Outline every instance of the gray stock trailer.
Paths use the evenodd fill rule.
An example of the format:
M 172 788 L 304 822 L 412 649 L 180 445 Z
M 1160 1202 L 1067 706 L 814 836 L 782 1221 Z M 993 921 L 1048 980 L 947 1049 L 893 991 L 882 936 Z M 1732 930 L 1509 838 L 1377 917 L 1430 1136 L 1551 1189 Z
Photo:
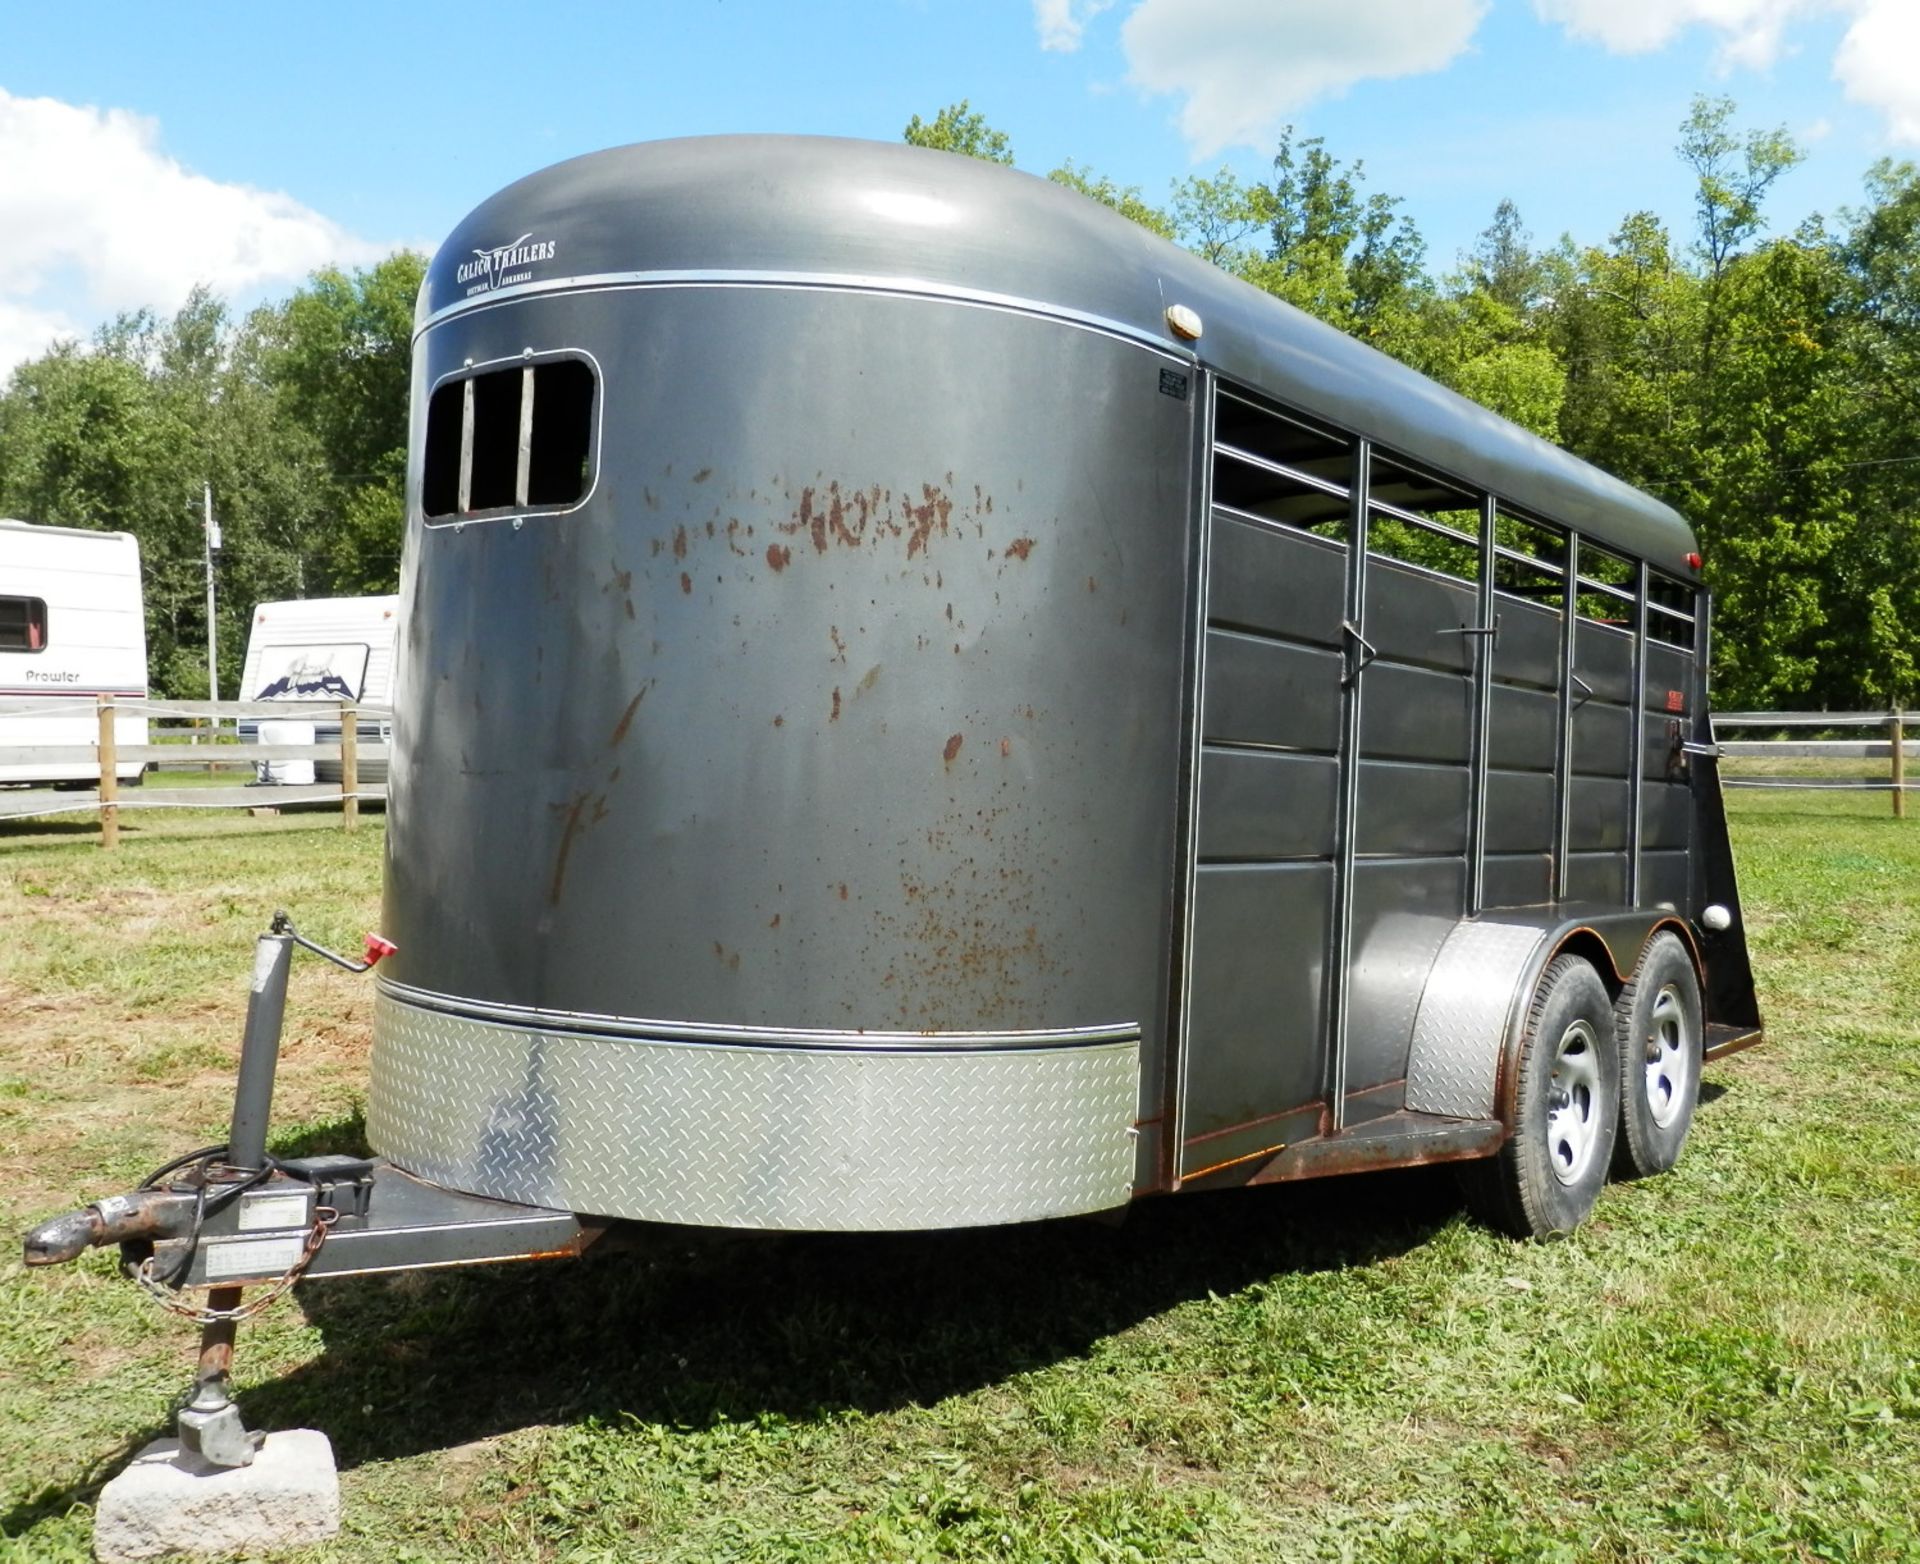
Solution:
M 929 1229 L 1100 1213 L 1140 1196 L 1456 1160 L 1478 1210 L 1514 1233 L 1548 1235 L 1578 1223 L 1609 1176 L 1670 1166 L 1689 1127 L 1703 1060 L 1761 1036 L 1707 716 L 1708 610 L 1693 535 L 1674 511 L 1069 191 L 995 166 L 897 145 L 743 136 L 640 145 L 575 159 L 511 185 L 464 220 L 434 259 L 419 300 L 384 919 L 397 948 L 378 976 L 366 1163 L 265 1156 L 265 1118 L 293 929 L 282 920 L 261 941 L 232 1143 L 29 1236 L 41 1264 L 113 1240 L 156 1293 L 213 1285 L 195 1416 L 215 1457 L 244 1458 L 222 1388 L 240 1285 L 577 1251 L 617 1220 L 774 1230 Z

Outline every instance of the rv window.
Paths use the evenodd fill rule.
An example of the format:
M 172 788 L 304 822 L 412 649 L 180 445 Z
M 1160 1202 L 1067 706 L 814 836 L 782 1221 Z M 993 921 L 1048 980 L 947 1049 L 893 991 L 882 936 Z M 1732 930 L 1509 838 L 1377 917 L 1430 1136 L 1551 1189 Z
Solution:
M 1376 451 L 1371 466 L 1368 552 L 1402 561 L 1466 581 L 1478 581 L 1480 508 L 1476 497 L 1421 473 Z
M 521 362 L 437 386 L 429 404 L 422 474 L 422 510 L 429 519 L 578 503 L 588 490 L 593 446 L 595 379 L 591 366 L 578 359 Z
M 0 650 L 37 652 L 45 649 L 47 642 L 47 614 L 45 602 L 37 598 L 17 597 L 0 597 Z
M 1240 397 L 1223 392 L 1217 397 L 1213 476 L 1214 504 L 1251 516 L 1344 541 L 1347 529 L 1349 476 L 1353 459 L 1349 441 L 1270 411 Z

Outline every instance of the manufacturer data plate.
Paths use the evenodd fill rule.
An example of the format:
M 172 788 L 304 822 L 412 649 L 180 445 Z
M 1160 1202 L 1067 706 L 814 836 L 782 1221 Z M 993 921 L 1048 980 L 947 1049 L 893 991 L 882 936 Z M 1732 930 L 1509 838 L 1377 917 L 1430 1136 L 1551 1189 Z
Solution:
M 305 1246 L 304 1235 L 264 1239 L 229 1241 L 208 1244 L 205 1248 L 204 1274 L 208 1281 L 238 1277 L 269 1277 L 283 1274 L 299 1261 Z
M 250 1232 L 307 1227 L 311 1225 L 307 1191 L 250 1193 L 242 1195 L 237 1220 L 238 1231 Z

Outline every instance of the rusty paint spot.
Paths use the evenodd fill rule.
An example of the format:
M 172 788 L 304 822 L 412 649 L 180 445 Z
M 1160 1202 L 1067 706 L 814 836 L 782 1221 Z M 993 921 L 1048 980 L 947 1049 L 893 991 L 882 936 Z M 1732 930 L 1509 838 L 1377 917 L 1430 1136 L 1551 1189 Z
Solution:
M 690 595 L 692 591 L 692 582 L 690 576 L 683 571 L 680 576 L 681 589 L 684 595 Z
M 830 721 L 837 721 L 841 715 L 842 705 L 842 696 L 839 687 L 834 687 L 832 694 Z
M 834 648 L 835 660 L 844 663 L 845 659 L 846 643 L 842 640 L 837 626 L 830 626 L 830 640 Z
M 1097 584 L 1094 577 L 1090 576 L 1087 578 L 1086 589 L 1090 594 L 1097 592 Z
M 1000 742 L 1000 752 L 1003 758 L 1010 756 L 1011 750 L 1011 744 L 1009 739 L 1003 738 Z
M 1027 560 L 1035 544 L 1033 539 L 1023 537 L 1015 540 L 1006 547 L 1006 554 L 1010 557 L 1023 561 Z
M 955 733 L 946 742 L 943 753 L 945 762 L 950 764 L 955 760 L 961 749 L 964 741 L 961 733 Z
M 782 572 L 791 561 L 791 550 L 782 544 L 768 544 L 765 555 L 768 566 L 776 573 Z
M 552 805 L 553 810 L 567 810 L 567 818 L 550 883 L 548 899 L 550 905 L 557 905 L 561 898 L 570 854 L 575 837 L 581 826 L 581 815 L 588 796 L 582 793 L 568 805 Z
M 944 536 L 947 532 L 952 506 L 952 501 L 931 485 L 922 485 L 923 504 L 906 508 L 913 521 L 909 534 L 907 554 L 909 559 L 928 546 L 931 535 L 937 529 Z
M 952 622 L 954 618 L 953 606 L 949 601 L 945 608 L 945 616 L 948 621 Z
M 738 546 L 737 538 L 743 529 L 743 525 L 737 517 L 729 520 L 725 530 L 729 551 L 739 557 L 748 557 L 749 551 Z M 747 535 L 751 537 L 751 529 L 746 529 Z
M 631 592 L 632 572 L 628 570 L 621 570 L 616 567 L 611 574 L 610 589 L 623 593 Z
M 672 548 L 674 556 L 677 560 L 684 560 L 688 551 L 688 540 L 685 526 L 675 528 L 672 541 Z
M 849 897 L 849 892 L 846 884 L 843 882 L 837 886 L 838 898 L 845 902 Z
M 704 467 L 694 474 L 691 481 L 695 483 L 703 483 L 711 477 L 713 470 L 709 467 Z
M 781 914 L 775 913 L 769 922 L 768 927 L 771 929 L 779 929 L 781 922 Z
M 730 970 L 737 971 L 740 965 L 740 953 L 736 951 L 729 951 L 721 942 L 716 940 L 713 944 L 713 948 L 716 958 Z
M 619 746 L 626 736 L 638 709 L 653 685 L 653 681 L 648 681 L 632 698 L 612 733 L 609 743 L 609 749 Z
M 784 724 L 784 715 L 776 715 L 772 720 L 772 725 L 780 729 Z

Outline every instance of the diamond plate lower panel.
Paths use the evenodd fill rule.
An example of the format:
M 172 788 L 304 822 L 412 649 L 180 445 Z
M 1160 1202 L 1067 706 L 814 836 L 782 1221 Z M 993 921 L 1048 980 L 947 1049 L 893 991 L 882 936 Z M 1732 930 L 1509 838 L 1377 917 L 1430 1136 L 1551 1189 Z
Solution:
M 995 1224 L 1090 1212 L 1124 1204 L 1132 1191 L 1139 1040 L 1041 1048 L 851 1050 L 665 1042 L 530 1029 L 418 1007 L 381 992 L 377 997 L 367 1130 L 375 1148 L 415 1174 L 460 1190 L 585 1214 L 697 1225 L 794 1230 L 900 1230 Z
M 1494 1117 L 1501 1055 L 1519 983 L 1544 935 L 1540 928 L 1472 920 L 1455 926 L 1437 956 L 1419 1001 L 1408 1068 L 1406 1104 L 1410 1110 L 1464 1118 Z

